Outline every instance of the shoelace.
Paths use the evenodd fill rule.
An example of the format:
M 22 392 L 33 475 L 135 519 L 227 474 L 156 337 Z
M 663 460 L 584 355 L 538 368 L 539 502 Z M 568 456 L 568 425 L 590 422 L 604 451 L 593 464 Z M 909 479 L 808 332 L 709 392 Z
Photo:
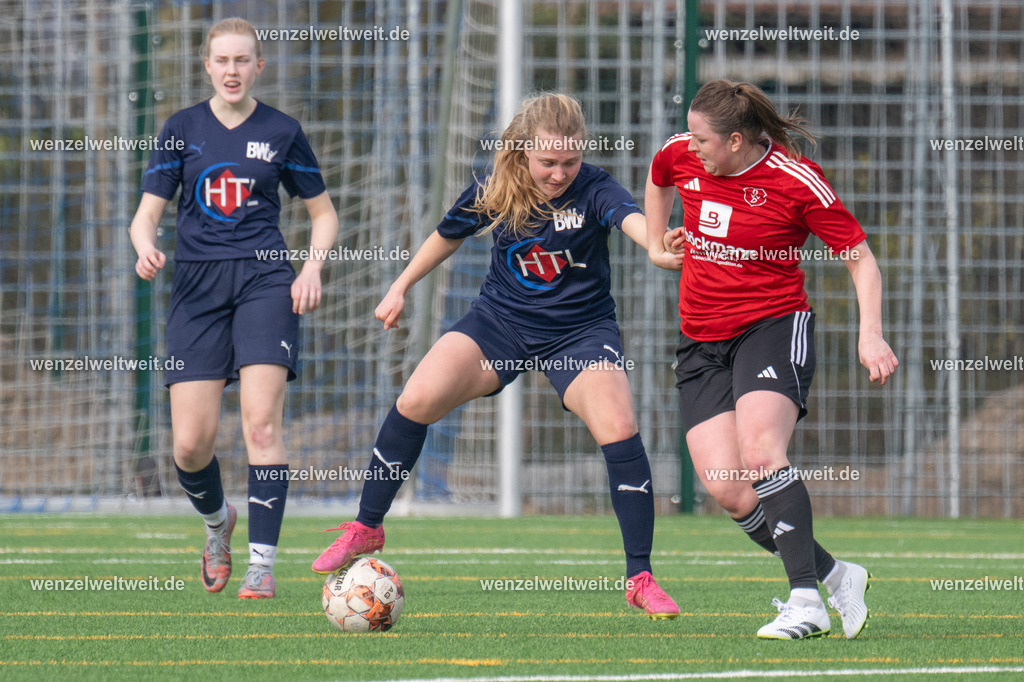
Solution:
M 845 615 L 845 610 L 842 605 L 845 605 L 845 594 L 847 591 L 847 587 L 844 583 L 837 592 L 828 599 L 828 604 L 839 612 L 841 616 Z
M 257 589 L 261 587 L 266 576 L 271 573 L 270 569 L 260 566 L 253 566 L 255 567 L 250 567 L 245 576 L 244 583 L 244 587 L 252 589 Z
M 780 616 L 786 616 L 792 607 L 787 602 L 783 602 L 778 598 L 773 598 L 772 603 L 773 606 L 776 607 L 779 612 Z
M 637 579 L 633 587 L 633 592 L 634 598 L 641 597 L 646 603 L 647 599 L 646 596 L 649 586 L 649 576 L 645 575 Z
M 206 551 L 210 555 L 224 555 L 229 554 L 226 547 L 222 533 L 215 532 L 207 535 Z
M 351 524 L 350 522 L 346 522 L 340 524 L 337 528 L 333 528 L 325 529 L 319 532 L 324 533 L 322 532 L 343 531 L 347 530 Z

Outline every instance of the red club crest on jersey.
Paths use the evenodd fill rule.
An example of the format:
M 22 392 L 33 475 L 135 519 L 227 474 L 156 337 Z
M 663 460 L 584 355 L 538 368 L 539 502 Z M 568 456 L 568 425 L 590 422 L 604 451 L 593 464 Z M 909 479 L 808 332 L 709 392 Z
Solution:
M 744 187 L 744 199 L 752 207 L 760 206 L 766 203 L 767 199 L 767 192 L 762 188 Z

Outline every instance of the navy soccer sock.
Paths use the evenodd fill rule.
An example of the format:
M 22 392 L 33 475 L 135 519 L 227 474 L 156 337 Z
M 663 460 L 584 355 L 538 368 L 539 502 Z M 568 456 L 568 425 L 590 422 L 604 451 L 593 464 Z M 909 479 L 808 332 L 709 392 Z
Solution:
M 208 526 L 217 526 L 226 519 L 227 513 L 218 460 L 215 455 L 209 464 L 203 469 L 193 472 L 187 472 L 183 470 L 175 463 L 175 467 L 180 485 L 186 493 L 194 508 L 202 515 Z
M 754 542 L 769 552 L 778 556 L 778 549 L 766 522 L 762 505 L 759 503 L 751 513 L 743 517 L 733 519 L 750 538 Z M 815 570 L 816 576 L 819 582 L 823 582 L 825 578 L 832 570 L 836 563 L 831 554 L 815 541 L 814 546 Z
M 654 504 L 650 465 L 639 433 L 625 440 L 600 446 L 606 461 L 612 504 L 621 530 L 626 558 L 626 577 L 633 577 L 644 571 L 651 571 L 650 555 L 652 549 L 654 522 Z
M 277 465 L 249 465 L 248 488 L 249 495 L 248 502 L 249 517 L 248 522 L 250 564 L 256 564 L 272 567 L 276 559 L 277 546 L 284 513 L 289 483 L 289 468 L 287 464 Z
M 387 415 L 379 431 L 370 460 L 365 478 L 356 521 L 373 528 L 379 527 L 404 481 L 420 456 L 427 434 L 428 425 L 417 423 L 400 414 L 396 404 Z
M 817 590 L 811 504 L 806 487 L 795 471 L 787 466 L 754 483 L 753 487 L 761 502 L 767 523 L 784 565 L 791 589 L 806 588 Z

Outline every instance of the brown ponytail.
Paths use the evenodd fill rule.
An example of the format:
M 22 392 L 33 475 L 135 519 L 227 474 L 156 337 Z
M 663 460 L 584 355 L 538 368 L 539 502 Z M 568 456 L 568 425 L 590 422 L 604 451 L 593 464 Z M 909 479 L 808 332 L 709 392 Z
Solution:
M 779 115 L 771 101 L 763 91 L 755 85 L 745 82 L 735 82 L 722 79 L 708 82 L 700 88 L 690 106 L 690 110 L 704 115 L 713 131 L 725 138 L 736 131 L 752 144 L 757 144 L 765 135 L 784 147 L 788 157 L 795 159 L 800 157 L 801 152 L 794 134 L 804 137 L 815 147 L 817 143 L 806 127 L 806 120 L 794 113 L 784 117 Z

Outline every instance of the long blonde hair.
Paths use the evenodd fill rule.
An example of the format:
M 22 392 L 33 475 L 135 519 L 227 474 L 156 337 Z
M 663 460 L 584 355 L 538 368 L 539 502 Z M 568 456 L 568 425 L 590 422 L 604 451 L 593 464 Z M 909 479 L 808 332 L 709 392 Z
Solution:
M 210 55 L 210 45 L 213 39 L 222 35 L 239 35 L 252 37 L 255 43 L 255 54 L 257 59 L 261 59 L 261 44 L 255 29 L 248 21 L 239 17 L 230 17 L 219 21 L 210 28 L 201 49 L 201 56 L 208 59 Z
M 526 149 L 533 145 L 536 150 L 538 131 L 543 130 L 560 138 L 586 137 L 586 126 L 581 107 L 575 99 L 565 94 L 548 92 L 523 100 L 517 113 L 503 133 L 494 159 L 493 170 L 478 193 L 473 209 L 485 217 L 490 223 L 480 234 L 488 233 L 503 223 L 515 238 L 530 236 L 539 223 L 550 218 L 554 210 L 548 199 L 537 186 L 530 174 Z

